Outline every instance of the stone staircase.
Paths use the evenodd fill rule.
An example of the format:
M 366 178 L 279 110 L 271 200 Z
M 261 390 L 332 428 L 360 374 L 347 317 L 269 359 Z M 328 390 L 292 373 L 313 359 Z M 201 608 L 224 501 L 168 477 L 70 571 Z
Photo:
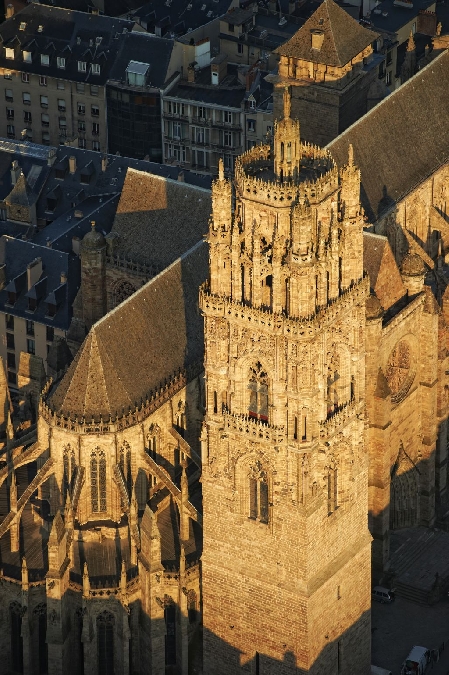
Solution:
M 392 551 L 390 563 L 390 571 L 394 578 L 392 585 L 396 591 L 397 595 L 418 604 L 427 605 L 437 601 L 446 590 L 449 584 L 449 533 L 420 527 L 396 532 L 392 534 Z

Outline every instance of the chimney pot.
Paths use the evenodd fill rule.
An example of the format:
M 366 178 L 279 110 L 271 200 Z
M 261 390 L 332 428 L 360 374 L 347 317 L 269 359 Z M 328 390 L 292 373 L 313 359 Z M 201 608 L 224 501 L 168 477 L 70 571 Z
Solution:
M 74 156 L 70 156 L 69 159 L 69 168 L 70 174 L 74 174 L 76 171 L 76 157 Z

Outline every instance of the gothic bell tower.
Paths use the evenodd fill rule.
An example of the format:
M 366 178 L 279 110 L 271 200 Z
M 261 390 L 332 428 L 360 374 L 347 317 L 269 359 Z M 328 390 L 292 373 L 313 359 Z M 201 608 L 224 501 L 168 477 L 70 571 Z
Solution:
M 255 146 L 237 160 L 233 185 L 224 178 L 222 166 L 213 187 L 213 210 L 208 238 L 210 249 L 210 281 L 200 290 L 200 305 L 205 318 L 205 357 L 207 408 L 202 438 L 204 526 L 203 579 L 204 672 L 216 675 L 286 675 L 302 673 L 321 675 L 367 675 L 370 671 L 370 539 L 367 521 L 367 460 L 364 441 L 364 351 L 365 301 L 369 288 L 362 267 L 362 213 L 359 200 L 360 176 L 349 151 L 348 163 L 340 172 L 327 151 L 300 142 L 298 121 L 290 119 L 289 92 L 284 93 L 284 118 L 276 124 L 273 146 Z

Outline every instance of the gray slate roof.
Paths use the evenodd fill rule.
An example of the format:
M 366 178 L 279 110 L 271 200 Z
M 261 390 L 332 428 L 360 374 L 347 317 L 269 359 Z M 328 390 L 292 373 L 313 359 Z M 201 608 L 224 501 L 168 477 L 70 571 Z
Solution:
M 198 290 L 201 283 L 206 279 L 208 267 L 208 246 L 202 241 L 95 324 L 90 331 L 77 355 L 57 388 L 50 395 L 49 404 L 57 412 L 81 416 L 108 418 L 132 407 L 150 392 L 156 389 L 174 373 L 201 360 L 203 355 L 203 321 L 198 309 Z
M 207 231 L 209 217 L 211 212 L 211 192 L 207 190 L 132 169 L 128 169 L 112 230 L 117 237 L 116 253 L 130 258 L 135 262 L 153 266 L 162 270 L 199 241 Z
M 332 0 L 324 0 L 314 13 L 290 40 L 274 51 L 282 55 L 313 62 L 333 66 L 343 66 L 347 63 L 375 40 L 378 34 L 363 27 Z M 312 49 L 311 33 L 314 29 L 324 32 L 324 39 L 320 50 Z
M 327 146 L 339 167 L 347 162 L 349 144 L 353 145 L 355 162 L 361 170 L 362 192 L 362 203 L 369 218 L 375 220 L 395 202 L 399 200 L 449 159 L 449 96 L 449 52 L 444 52 Z

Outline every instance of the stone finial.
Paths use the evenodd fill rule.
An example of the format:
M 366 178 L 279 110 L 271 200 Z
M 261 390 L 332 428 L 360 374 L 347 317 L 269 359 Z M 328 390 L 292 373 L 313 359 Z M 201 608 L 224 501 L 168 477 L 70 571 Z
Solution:
M 127 580 L 126 565 L 124 560 L 122 560 L 121 566 L 120 587 L 121 592 L 122 596 L 126 595 L 127 587 Z
M 88 569 L 87 562 L 85 562 L 83 568 L 83 598 L 89 598 L 90 594 L 90 585 Z
M 94 221 L 91 221 L 91 227 L 93 231 L 95 231 L 96 225 L 96 221 L 92 220 Z
M 348 153 L 348 166 L 350 167 L 354 166 L 354 158 L 353 145 L 351 144 L 349 144 Z
M 180 575 L 181 579 L 184 576 L 186 567 L 186 562 L 185 549 L 183 544 L 181 542 L 180 549 Z
M 224 165 L 223 160 L 220 156 L 218 163 L 218 178 L 220 182 L 224 181 L 225 177 L 224 176 Z
M 436 35 L 439 36 L 441 35 L 442 29 L 442 23 L 440 22 L 438 22 L 436 29 Z
M 29 582 L 27 565 L 25 556 L 22 559 L 21 575 L 22 587 L 22 591 L 28 591 L 29 587 Z
M 407 43 L 406 51 L 409 52 L 414 51 L 415 49 L 415 44 L 413 34 L 411 30 L 410 33 Z
M 291 97 L 290 92 L 288 87 L 285 87 L 283 97 L 283 105 L 284 119 L 286 119 L 290 118 L 291 110 Z

